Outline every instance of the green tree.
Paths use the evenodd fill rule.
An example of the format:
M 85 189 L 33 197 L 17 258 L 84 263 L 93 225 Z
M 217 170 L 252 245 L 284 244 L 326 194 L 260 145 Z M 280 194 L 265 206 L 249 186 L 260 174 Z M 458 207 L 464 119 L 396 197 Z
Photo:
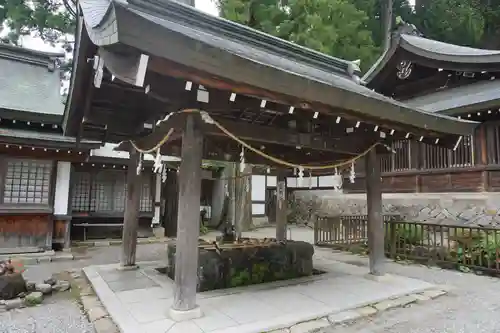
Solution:
M 0 0 L 0 27 L 7 27 L 7 34 L 3 36 L 2 41 L 14 44 L 18 44 L 22 36 L 33 35 L 53 45 L 59 44 L 66 48 L 71 49 L 71 36 L 75 30 L 75 13 L 73 9 L 75 4 L 66 0 L 36 0 L 32 1 L 22 0 Z
M 414 16 L 410 21 L 428 38 L 455 44 L 477 47 L 480 47 L 485 34 L 485 6 L 478 0 L 417 0 Z M 496 10 L 497 14 L 499 10 L 497 6 Z
M 349 0 L 290 0 L 286 1 L 266 0 L 218 0 L 221 17 L 243 24 L 270 34 L 333 56 L 349 60 L 360 59 L 362 67 L 366 69 L 373 63 L 377 56 L 379 51 L 373 41 L 371 32 L 368 27 L 369 19 L 364 11 L 360 10 Z

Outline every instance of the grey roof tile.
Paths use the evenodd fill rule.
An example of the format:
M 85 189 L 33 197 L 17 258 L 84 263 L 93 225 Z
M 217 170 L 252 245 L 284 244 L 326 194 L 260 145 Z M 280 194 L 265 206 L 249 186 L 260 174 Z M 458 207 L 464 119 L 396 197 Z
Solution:
M 62 55 L 37 52 L 0 44 L 0 108 L 13 111 L 18 111 L 42 114 L 54 116 L 63 116 L 64 108 L 63 100 L 60 94 L 60 80 L 59 71 L 55 66 L 54 61 L 54 57 Z

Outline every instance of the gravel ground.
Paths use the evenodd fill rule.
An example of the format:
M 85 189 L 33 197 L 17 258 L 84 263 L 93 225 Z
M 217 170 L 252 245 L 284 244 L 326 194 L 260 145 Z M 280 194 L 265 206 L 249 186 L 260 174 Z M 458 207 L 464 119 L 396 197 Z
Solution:
M 495 333 L 500 332 L 500 320 L 497 312 L 500 308 L 500 279 L 448 270 L 443 270 L 436 268 L 429 268 L 418 265 L 406 265 L 389 262 L 386 267 L 389 273 L 416 278 L 452 288 L 448 295 L 439 298 L 425 303 L 413 305 L 407 308 L 401 308 L 387 311 L 373 317 L 362 319 L 351 325 L 333 327 L 322 330 L 318 333 L 441 333 Z M 341 253 L 334 253 L 335 259 L 341 261 L 361 266 L 367 265 L 367 259 L 358 256 Z
M 0 333 L 93 333 L 95 332 L 92 326 L 81 312 L 77 304 L 72 300 L 66 298 L 62 299 L 59 297 L 54 297 L 46 300 L 41 306 L 9 311 L 0 313 Z

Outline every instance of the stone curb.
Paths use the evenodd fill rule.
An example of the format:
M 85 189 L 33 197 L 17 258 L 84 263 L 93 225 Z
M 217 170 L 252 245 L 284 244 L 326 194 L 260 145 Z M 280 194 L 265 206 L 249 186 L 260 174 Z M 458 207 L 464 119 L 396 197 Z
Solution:
M 74 241 L 71 246 L 78 247 L 100 247 L 117 246 L 122 244 L 122 240 L 107 240 L 103 241 Z M 171 239 L 165 238 L 138 238 L 137 243 L 138 244 L 152 244 L 165 243 L 169 241 Z
M 342 324 L 347 324 L 364 317 L 368 317 L 390 309 L 406 307 L 413 303 L 419 303 L 431 300 L 447 294 L 446 290 L 433 288 L 423 291 L 391 299 L 384 300 L 380 302 L 366 306 L 333 314 L 305 322 L 299 323 L 290 327 L 271 331 L 267 333 L 308 333 L 317 332 L 321 329 Z
M 104 306 L 96 295 L 90 284 L 81 270 L 70 273 L 72 276 L 71 284 L 77 288 L 78 292 L 78 299 L 83 311 L 92 325 L 93 325 L 96 333 L 120 333 L 120 331 L 112 319 Z
M 18 261 L 21 261 L 23 265 L 34 265 L 53 262 L 71 261 L 79 258 L 75 257 L 72 253 L 65 253 L 64 254 L 37 256 L 30 257 L 26 256 L 13 255 L 9 256 L 4 256 L 0 257 L 0 260 L 6 259 L 10 259 Z

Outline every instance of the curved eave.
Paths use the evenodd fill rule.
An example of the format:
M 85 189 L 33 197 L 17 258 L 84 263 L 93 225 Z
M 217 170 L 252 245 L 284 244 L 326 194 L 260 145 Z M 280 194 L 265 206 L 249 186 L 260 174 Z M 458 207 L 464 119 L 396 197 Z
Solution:
M 65 108 L 62 121 L 62 128 L 65 135 L 77 136 L 78 118 L 77 112 L 82 112 L 85 104 L 81 97 L 85 92 L 92 73 L 90 69 L 92 65 L 87 58 L 89 50 L 91 46 L 89 38 L 86 31 L 83 27 L 83 18 L 78 14 L 77 23 L 77 32 L 75 35 L 75 44 L 73 56 L 73 65 Z
M 471 66 L 482 65 L 500 65 L 500 51 L 496 50 L 490 50 L 471 48 L 437 41 L 415 36 L 405 35 L 401 35 L 399 42 L 400 47 L 411 53 L 424 58 L 437 61 L 453 64 L 470 64 Z
M 408 59 L 432 68 L 440 68 L 449 70 L 466 71 L 483 71 L 500 70 L 500 51 L 496 50 L 490 50 L 478 49 L 445 43 L 412 35 L 398 34 L 391 39 L 391 46 L 375 63 L 367 72 L 362 79 L 370 87 L 376 84 L 377 78 L 390 62 L 399 50 L 403 50 L 412 59 Z

